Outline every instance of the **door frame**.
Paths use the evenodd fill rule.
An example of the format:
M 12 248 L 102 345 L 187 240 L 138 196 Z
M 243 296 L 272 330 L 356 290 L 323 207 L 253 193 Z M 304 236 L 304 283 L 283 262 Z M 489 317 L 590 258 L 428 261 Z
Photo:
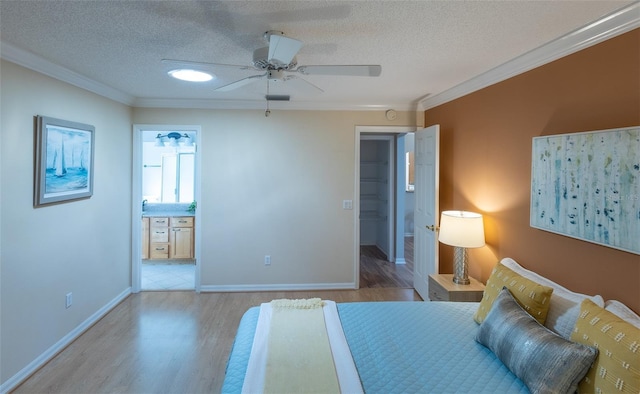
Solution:
M 360 208 L 360 140 L 362 134 L 392 134 L 396 135 L 411 132 L 415 132 L 418 126 L 355 126 L 355 154 L 354 171 L 355 175 L 354 184 L 354 202 L 353 206 L 354 212 L 354 227 L 355 231 L 354 238 L 354 259 L 353 263 L 354 269 L 354 277 L 355 289 L 360 288 L 360 220 L 359 216 Z M 397 224 L 393 221 L 394 229 Z M 396 177 L 394 170 L 394 180 Z
M 142 178 L 143 132 L 151 130 L 161 132 L 181 131 L 195 133 L 194 141 L 195 145 L 194 172 L 195 170 L 194 198 L 200 206 L 201 198 L 201 157 L 200 153 L 201 139 L 201 125 L 195 125 L 138 124 L 134 124 L 132 128 L 133 139 L 132 190 L 132 218 L 131 227 L 132 231 L 131 280 L 132 293 L 137 293 L 141 291 L 141 280 L 142 252 L 141 247 L 142 239 L 141 235 L 142 227 Z M 200 279 L 200 265 L 201 225 L 201 210 L 199 205 L 195 212 L 194 256 L 195 260 L 195 290 L 198 294 L 201 288 Z

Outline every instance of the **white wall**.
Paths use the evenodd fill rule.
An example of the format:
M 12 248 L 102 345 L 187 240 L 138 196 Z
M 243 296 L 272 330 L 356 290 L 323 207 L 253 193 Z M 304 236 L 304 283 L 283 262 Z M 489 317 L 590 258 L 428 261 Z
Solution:
M 410 125 L 415 123 L 415 113 L 400 113 L 394 122 L 385 121 L 384 112 L 273 111 L 269 119 L 260 111 L 133 109 L 2 60 L 0 67 L 1 84 L 0 185 L 0 380 L 5 389 L 39 363 L 58 345 L 74 335 L 80 327 L 130 288 L 131 264 L 132 124 L 202 124 L 202 200 L 197 203 L 202 215 L 202 284 L 204 290 L 335 286 L 354 283 L 354 210 L 342 210 L 342 199 L 354 199 L 355 125 Z M 95 125 L 94 195 L 89 199 L 33 209 L 34 143 L 34 115 L 43 115 Z M 64 298 L 67 292 L 73 292 L 73 306 L 65 310 Z M 272 266 L 267 268 L 263 264 L 264 254 L 272 255 Z
M 355 233 L 354 223 L 356 210 L 342 210 L 342 199 L 355 200 L 355 125 L 413 124 L 413 114 L 401 113 L 394 123 L 384 120 L 384 112 L 274 111 L 266 119 L 263 111 L 138 109 L 134 110 L 134 123 L 198 124 L 202 126 L 201 146 L 202 164 L 202 201 L 197 202 L 202 216 L 202 250 L 201 282 L 203 290 L 274 288 L 291 288 L 351 286 L 355 283 L 354 271 Z M 266 254 L 271 256 L 272 265 L 266 268 L 263 263 Z
M 0 68 L 1 92 L 1 162 L 0 285 L 1 306 L 0 325 L 0 379 L 4 383 L 41 355 L 100 309 L 130 287 L 131 221 L 131 111 L 128 107 L 2 60 Z M 94 194 L 90 199 L 33 209 L 34 157 L 34 115 L 42 115 L 95 125 Z M 65 295 L 73 291 L 73 306 L 65 310 Z

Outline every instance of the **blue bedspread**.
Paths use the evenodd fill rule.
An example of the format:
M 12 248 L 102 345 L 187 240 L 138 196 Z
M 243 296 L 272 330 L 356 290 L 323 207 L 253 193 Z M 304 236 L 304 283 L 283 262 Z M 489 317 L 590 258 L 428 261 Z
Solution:
M 501 363 L 492 352 L 474 341 L 477 325 L 472 318 L 478 303 L 430 302 L 363 302 L 337 304 L 338 311 L 365 393 L 528 393 L 526 386 Z M 255 307 L 248 310 L 242 318 L 228 364 L 222 393 L 237 393 L 241 391 L 260 308 Z

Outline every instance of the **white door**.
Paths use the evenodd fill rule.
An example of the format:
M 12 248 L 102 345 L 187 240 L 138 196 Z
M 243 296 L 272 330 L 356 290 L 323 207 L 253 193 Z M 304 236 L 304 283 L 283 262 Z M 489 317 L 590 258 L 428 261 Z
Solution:
M 414 168 L 415 180 L 414 239 L 414 288 L 425 301 L 429 300 L 428 293 L 428 276 L 438 272 L 438 255 L 437 234 L 435 230 L 439 208 L 439 124 L 415 132 L 415 164 Z

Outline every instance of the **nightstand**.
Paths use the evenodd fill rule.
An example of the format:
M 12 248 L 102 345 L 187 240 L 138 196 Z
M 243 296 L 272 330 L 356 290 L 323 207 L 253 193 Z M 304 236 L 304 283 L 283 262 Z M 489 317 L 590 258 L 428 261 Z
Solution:
M 429 297 L 431 301 L 443 301 L 466 302 L 478 302 L 482 299 L 485 286 L 478 281 L 470 277 L 469 278 L 471 282 L 469 285 L 460 285 L 453 282 L 453 274 L 435 274 L 433 275 L 429 275 Z

